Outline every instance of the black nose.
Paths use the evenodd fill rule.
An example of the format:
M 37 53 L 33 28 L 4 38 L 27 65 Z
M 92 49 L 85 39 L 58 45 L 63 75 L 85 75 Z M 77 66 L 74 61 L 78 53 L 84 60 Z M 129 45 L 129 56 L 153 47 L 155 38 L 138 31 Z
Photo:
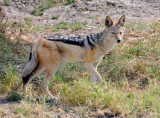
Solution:
M 122 40 L 117 40 L 117 43 L 120 43 L 121 41 Z

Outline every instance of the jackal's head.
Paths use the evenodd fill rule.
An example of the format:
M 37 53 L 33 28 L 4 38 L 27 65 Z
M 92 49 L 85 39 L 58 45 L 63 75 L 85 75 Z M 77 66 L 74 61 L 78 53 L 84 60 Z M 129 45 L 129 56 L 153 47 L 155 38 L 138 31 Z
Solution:
M 108 38 L 109 36 L 111 41 L 112 40 L 116 42 L 116 43 L 120 43 L 123 38 L 124 30 L 125 30 L 124 26 L 125 22 L 125 15 L 122 15 L 121 17 L 115 25 L 112 20 L 109 16 L 106 17 L 105 22 L 106 30 L 108 34 Z

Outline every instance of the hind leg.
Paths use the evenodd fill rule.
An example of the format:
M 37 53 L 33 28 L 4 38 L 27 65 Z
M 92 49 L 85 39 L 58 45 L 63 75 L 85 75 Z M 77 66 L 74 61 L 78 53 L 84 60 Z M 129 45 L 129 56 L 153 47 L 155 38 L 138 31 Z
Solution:
M 51 66 L 50 64 L 50 68 L 47 68 L 46 71 L 46 77 L 44 81 L 44 88 L 47 93 L 51 98 L 56 99 L 56 97 L 55 97 L 51 94 L 49 90 L 48 85 L 54 73 L 57 71 L 58 67 L 59 64 L 55 64 L 57 65 L 53 65 Z
M 30 77 L 28 77 L 28 81 L 25 83 L 23 83 L 23 87 L 26 94 L 28 86 L 28 85 L 31 80 L 38 75 L 44 71 L 44 67 L 41 65 L 40 64 L 36 70 L 34 70 L 34 73 L 33 71 Z

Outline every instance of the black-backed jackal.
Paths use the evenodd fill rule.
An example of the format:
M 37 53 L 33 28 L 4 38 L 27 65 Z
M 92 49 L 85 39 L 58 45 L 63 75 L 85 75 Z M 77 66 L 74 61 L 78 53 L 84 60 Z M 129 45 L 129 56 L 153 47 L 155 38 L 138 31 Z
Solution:
M 24 88 L 25 92 L 27 92 L 27 87 L 30 81 L 36 76 L 45 70 L 46 70 L 46 77 L 44 81 L 44 87 L 47 93 L 53 98 L 53 97 L 48 88 L 48 85 L 53 75 L 57 70 L 60 63 L 76 62 L 78 61 L 84 63 L 85 66 L 88 71 L 91 75 L 92 81 L 93 84 L 98 83 L 102 81 L 102 77 L 100 75 L 97 70 L 97 67 L 105 54 L 106 54 L 114 47 L 116 43 L 120 43 L 123 37 L 124 31 L 125 15 L 122 15 L 122 16 L 116 24 L 112 24 L 114 23 L 108 15 L 105 19 L 105 29 L 101 32 L 100 33 L 87 35 L 85 39 L 79 39 L 76 37 L 62 36 L 58 36 L 50 37 L 47 39 L 41 39 L 34 43 L 32 47 L 29 60 L 26 64 L 22 72 L 22 76 Z

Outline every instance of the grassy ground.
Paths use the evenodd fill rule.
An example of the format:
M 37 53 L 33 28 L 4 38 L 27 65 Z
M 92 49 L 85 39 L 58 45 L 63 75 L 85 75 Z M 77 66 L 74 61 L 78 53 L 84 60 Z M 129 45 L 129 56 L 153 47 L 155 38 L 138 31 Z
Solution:
M 60 101 L 54 102 L 47 98 L 40 86 L 45 74 L 43 74 L 36 78 L 29 87 L 28 97 L 24 97 L 21 86 L 18 87 L 21 82 L 20 73 L 21 68 L 27 60 L 29 55 L 29 46 L 25 45 L 21 45 L 17 42 L 15 43 L 11 42 L 0 35 L 0 69 L 5 72 L 1 71 L 0 82 L 0 92 L 2 95 L 4 100 L 11 101 L 19 101 L 10 105 L 9 109 L 5 109 L 9 106 L 0 106 L 0 116 L 2 117 L 6 116 L 23 117 L 51 117 L 60 115 L 66 117 L 74 116 L 83 117 L 92 117 L 100 112 L 107 114 L 111 116 L 116 115 L 131 117 L 160 117 L 160 65 L 160 21 L 156 21 L 156 22 L 145 24 L 135 22 L 126 24 L 127 33 L 123 42 L 115 47 L 112 52 L 112 55 L 105 58 L 98 67 L 98 69 L 105 81 L 101 84 L 91 87 L 90 75 L 86 71 L 85 67 L 80 63 L 70 63 L 65 66 L 61 65 L 58 71 L 54 76 L 49 85 L 49 87 L 52 93 L 59 98 Z M 63 27 L 59 28 L 63 30 Z

